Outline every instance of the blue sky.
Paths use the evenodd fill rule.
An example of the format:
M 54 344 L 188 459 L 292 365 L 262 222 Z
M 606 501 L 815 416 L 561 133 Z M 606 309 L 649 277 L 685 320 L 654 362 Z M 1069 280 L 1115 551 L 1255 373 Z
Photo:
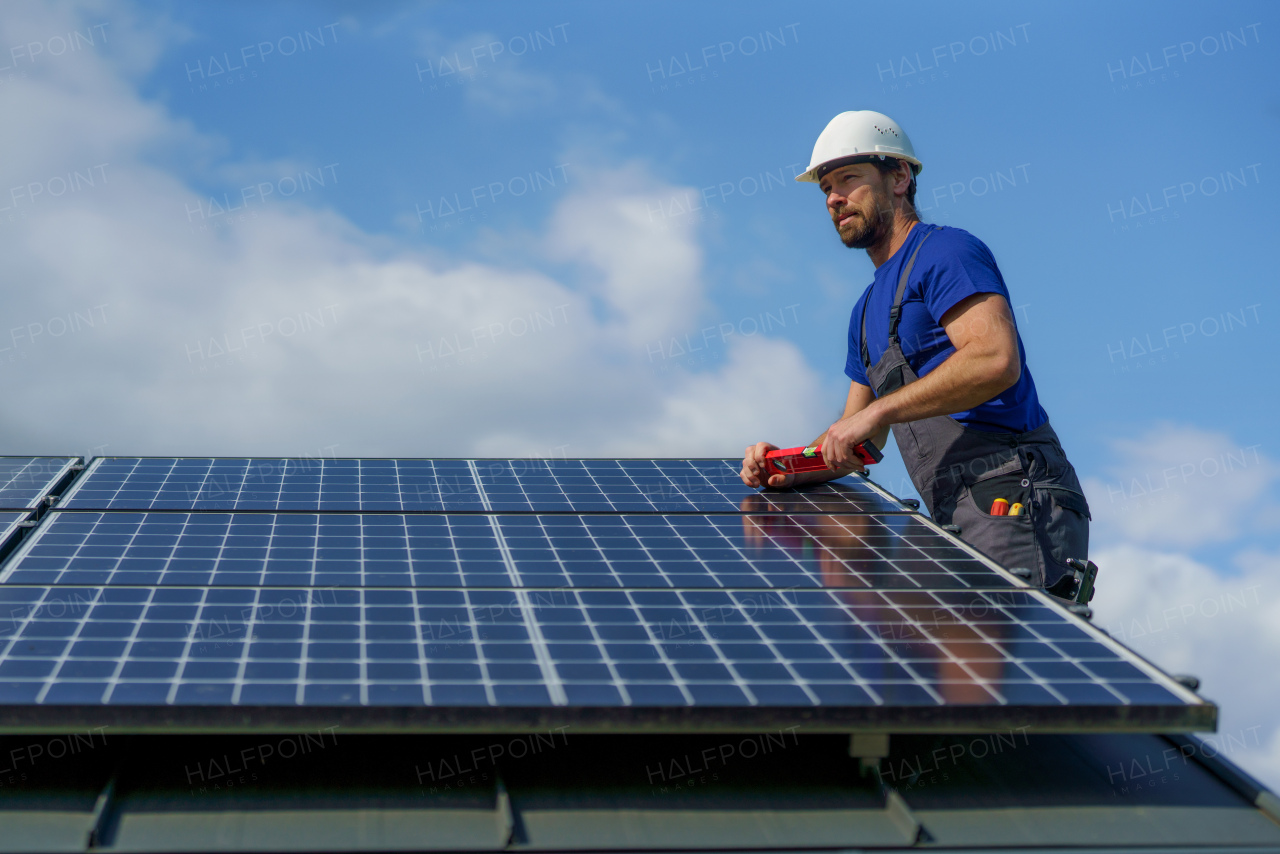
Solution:
M 1099 618 L 1167 668 L 1200 670 L 1210 695 L 1225 702 L 1223 729 L 1254 734 L 1241 762 L 1280 783 L 1279 684 L 1251 693 L 1249 669 L 1280 650 L 1274 629 L 1280 561 L 1274 271 L 1280 17 L 1273 4 L 919 4 L 886 7 L 854 21 L 844 3 L 368 3 L 84 3 L 6 4 L 0 94 L 8 116 L 0 223 L 13 329 L 0 340 L 0 382 L 25 405 L 3 415 L 15 452 L 333 454 L 736 455 L 748 440 L 799 445 L 824 429 L 843 403 L 847 314 L 873 272 L 868 258 L 839 244 L 814 187 L 792 183 L 826 121 L 844 109 L 879 109 L 906 127 L 925 166 L 918 191 L 924 220 L 966 228 L 990 245 L 1008 283 L 1039 394 L 1090 492 L 1100 579 Z M 1204 604 L 1227 591 L 1252 591 L 1248 606 L 1228 618 Z M 893 451 L 876 477 L 903 495 L 912 493 Z
M 646 207 L 656 225 L 701 232 L 707 300 L 704 312 L 673 319 L 675 344 L 655 338 L 644 352 L 668 362 L 680 348 L 704 347 L 676 360 L 700 370 L 726 359 L 725 322 L 739 335 L 763 325 L 801 349 L 835 412 L 842 398 L 846 310 L 871 276 L 870 262 L 833 239 L 816 189 L 789 180 L 829 116 L 851 107 L 885 111 L 907 127 L 926 166 L 919 195 L 925 219 L 969 229 L 990 244 L 1010 285 L 1041 397 L 1082 470 L 1095 472 L 1111 454 L 1110 442 L 1167 420 L 1227 433 L 1250 460 L 1276 414 L 1275 396 L 1253 393 L 1248 369 L 1274 351 L 1268 335 L 1274 274 L 1262 264 L 1274 215 L 1268 188 L 1280 106 L 1262 85 L 1278 68 L 1267 34 L 1274 10 L 1249 3 L 1156 16 L 1150 6 L 1031 7 L 997 3 L 961 12 L 938 3 L 908 27 L 868 37 L 839 29 L 837 5 L 735 4 L 732 16 L 714 5 L 632 4 L 601 9 L 597 4 L 381 4 L 352 18 L 341 6 L 276 3 L 239 6 L 234 16 L 215 6 L 169 8 L 191 38 L 165 52 L 140 88 L 200 130 L 225 140 L 225 160 L 288 158 L 313 168 L 332 163 L 337 182 L 303 200 L 335 210 L 367 232 L 453 254 L 499 256 L 494 235 L 530 230 L 595 169 L 639 162 L 657 179 L 682 188 Z M 216 196 L 242 188 L 196 170 L 189 181 Z M 520 259 L 550 275 L 575 275 L 549 259 Z M 1135 492 L 1133 478 L 1115 477 L 1111 494 Z M 794 444 L 825 426 L 817 423 L 802 436 L 767 437 Z M 311 45 L 287 58 L 291 35 Z M 212 62 L 243 69 L 213 76 Z
M 1034 374 L 1055 423 L 1080 461 L 1105 457 L 1108 437 L 1165 418 L 1230 429 L 1245 446 L 1261 441 L 1277 405 L 1272 395 L 1250 394 L 1246 370 L 1270 352 L 1266 231 L 1274 222 L 1268 189 L 1280 106 L 1262 84 L 1277 72 L 1266 5 L 1190 6 L 1173 16 L 1142 5 L 1045 8 L 993 3 L 959 12 L 939 3 L 898 33 L 887 27 L 873 39 L 832 28 L 838 5 L 735 4 L 732 16 L 713 5 L 639 4 L 602 9 L 596 4 L 379 4 L 355 17 L 324 3 L 170 7 L 192 38 L 165 51 L 140 88 L 201 131 L 225 140 L 225 160 L 289 158 L 313 168 L 337 162 L 338 182 L 305 200 L 335 210 L 365 231 L 465 256 L 481 238 L 473 222 L 409 235 L 403 221 L 458 194 L 495 231 L 531 229 L 592 168 L 639 161 L 661 180 L 695 191 L 665 200 L 657 221 L 702 219 L 710 309 L 687 319 L 687 332 L 797 304 L 791 329 L 778 332 L 799 346 L 838 406 L 847 308 L 870 277 L 870 262 L 833 239 L 816 189 L 775 181 L 807 157 L 814 138 L 830 116 L 849 107 L 885 110 L 907 127 L 926 166 L 919 192 L 926 219 L 970 229 L 992 246 L 1015 297 Z M 241 48 L 302 32 L 325 35 L 330 43 L 293 56 L 240 57 Z M 198 92 L 202 66 L 227 55 L 258 77 Z M 216 195 L 241 188 L 193 169 L 189 182 Z M 534 172 L 557 179 L 517 198 L 511 181 Z M 539 49 L 514 56 L 535 32 Z M 769 49 L 746 56 L 767 32 Z M 438 213 L 425 223 L 444 226 L 451 215 Z M 1164 351 L 1143 359 L 1149 339 Z M 1143 217 L 1148 198 L 1164 209 Z M 688 198 L 705 210 L 683 215 Z

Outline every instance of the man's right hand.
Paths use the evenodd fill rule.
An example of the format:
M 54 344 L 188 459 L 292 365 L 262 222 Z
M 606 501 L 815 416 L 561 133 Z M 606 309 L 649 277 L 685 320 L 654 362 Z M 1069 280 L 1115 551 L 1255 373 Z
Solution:
M 742 471 L 740 475 L 745 484 L 754 488 L 766 486 L 774 488 L 786 488 L 792 485 L 795 479 L 796 474 L 779 472 L 768 463 L 765 457 L 769 451 L 778 450 L 777 446 L 764 442 L 760 442 L 745 449 Z

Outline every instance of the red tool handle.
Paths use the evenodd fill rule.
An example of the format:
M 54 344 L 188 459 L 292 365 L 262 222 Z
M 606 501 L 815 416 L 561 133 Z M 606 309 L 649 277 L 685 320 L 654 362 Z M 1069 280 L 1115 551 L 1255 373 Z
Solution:
M 777 470 L 786 473 L 797 473 L 822 470 L 826 470 L 826 464 L 819 447 L 797 447 L 767 452 L 766 458 Z M 883 459 L 883 455 L 869 439 L 854 448 L 863 466 L 875 464 Z

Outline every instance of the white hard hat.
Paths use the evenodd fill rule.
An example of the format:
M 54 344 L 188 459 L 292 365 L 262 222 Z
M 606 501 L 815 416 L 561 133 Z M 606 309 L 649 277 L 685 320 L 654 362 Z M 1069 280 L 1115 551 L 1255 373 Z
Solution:
M 915 175 L 922 171 L 922 163 L 915 157 L 912 145 L 905 132 L 894 120 L 881 113 L 865 110 L 842 112 L 832 119 L 817 139 L 808 170 L 794 179 L 798 181 L 818 183 L 822 174 L 849 162 L 856 162 L 870 156 L 891 157 L 903 160 L 912 165 Z

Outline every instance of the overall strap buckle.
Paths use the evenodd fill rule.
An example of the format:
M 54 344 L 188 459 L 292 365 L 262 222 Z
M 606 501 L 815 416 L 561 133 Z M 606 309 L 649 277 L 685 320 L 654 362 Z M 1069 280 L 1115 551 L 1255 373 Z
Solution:
M 902 307 L 900 303 L 895 303 L 890 310 L 890 318 L 888 338 L 891 342 L 897 342 L 898 338 L 897 331 L 902 311 Z

